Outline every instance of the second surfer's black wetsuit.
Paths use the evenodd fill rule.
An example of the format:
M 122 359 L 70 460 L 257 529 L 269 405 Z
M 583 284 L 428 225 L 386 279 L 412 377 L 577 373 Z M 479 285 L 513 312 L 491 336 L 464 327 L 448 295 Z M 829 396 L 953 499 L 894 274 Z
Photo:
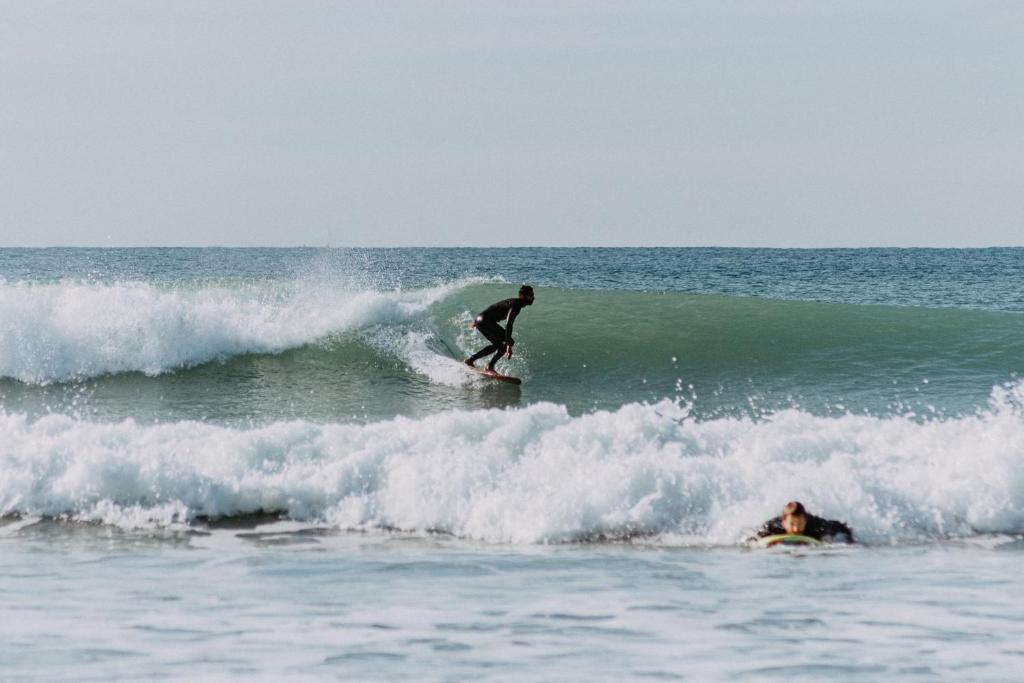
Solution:
M 802 535 L 825 541 L 854 542 L 852 531 L 845 523 L 826 519 L 809 514 L 806 517 L 807 523 Z M 788 533 L 782 525 L 782 517 L 778 516 L 764 523 L 757 533 L 756 538 Z
M 470 357 L 469 362 L 474 363 L 485 355 L 495 353 L 488 364 L 488 368 L 493 369 L 495 364 L 514 343 L 512 332 L 514 320 L 524 306 L 524 302 L 518 298 L 510 298 L 495 303 L 475 317 L 475 327 L 491 344 Z M 505 329 L 501 327 L 498 322 L 504 320 L 506 324 Z

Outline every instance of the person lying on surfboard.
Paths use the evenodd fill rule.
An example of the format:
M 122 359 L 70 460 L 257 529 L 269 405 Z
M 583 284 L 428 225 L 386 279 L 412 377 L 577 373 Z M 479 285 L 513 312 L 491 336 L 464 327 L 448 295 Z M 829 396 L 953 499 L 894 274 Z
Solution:
M 532 305 L 534 298 L 533 287 L 524 284 L 518 291 L 518 297 L 506 299 L 493 304 L 477 315 L 472 325 L 491 343 L 462 362 L 471 367 L 475 367 L 475 362 L 488 354 L 494 354 L 486 366 L 486 372 L 497 374 L 495 363 L 504 355 L 511 359 L 513 354 L 512 347 L 515 342 L 512 337 L 513 323 L 524 306 Z M 499 321 L 505 321 L 504 329 L 499 325 Z
M 786 504 L 781 515 L 765 522 L 751 540 L 782 534 L 792 534 L 806 536 L 821 541 L 834 542 L 836 541 L 854 543 L 852 531 L 845 523 L 826 519 L 807 513 L 801 502 L 793 501 Z

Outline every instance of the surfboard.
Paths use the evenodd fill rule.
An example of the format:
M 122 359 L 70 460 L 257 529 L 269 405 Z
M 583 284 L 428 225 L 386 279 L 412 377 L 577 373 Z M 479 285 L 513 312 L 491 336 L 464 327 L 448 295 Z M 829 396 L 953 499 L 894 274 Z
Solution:
M 480 375 L 511 384 L 516 385 L 521 385 L 521 379 L 516 377 L 504 375 L 496 372 L 490 372 L 484 369 L 470 368 L 475 372 Z
M 772 547 L 778 545 L 789 545 L 814 546 L 823 544 L 820 540 L 807 536 L 796 534 L 777 534 L 767 536 L 757 539 L 756 544 L 762 547 Z

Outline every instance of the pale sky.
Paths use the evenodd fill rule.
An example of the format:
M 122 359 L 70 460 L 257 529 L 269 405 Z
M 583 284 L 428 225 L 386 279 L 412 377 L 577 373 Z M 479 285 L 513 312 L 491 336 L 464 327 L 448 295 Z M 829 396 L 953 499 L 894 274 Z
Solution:
M 660 245 L 671 246 L 979 246 L 1024 244 L 1024 3 L 1020 2 L 512 2 L 333 2 L 209 0 L 54 2 L 0 0 L 0 246 L 311 245 L 358 246 Z

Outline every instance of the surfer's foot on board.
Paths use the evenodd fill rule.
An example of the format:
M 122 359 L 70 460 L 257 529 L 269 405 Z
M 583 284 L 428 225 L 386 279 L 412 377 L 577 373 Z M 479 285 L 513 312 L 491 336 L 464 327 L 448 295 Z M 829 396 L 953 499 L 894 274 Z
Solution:
M 489 365 L 485 368 L 485 372 L 492 374 L 499 374 L 493 366 Z
M 471 358 L 466 357 L 462 362 L 466 365 L 471 368 L 475 368 L 475 365 Z

